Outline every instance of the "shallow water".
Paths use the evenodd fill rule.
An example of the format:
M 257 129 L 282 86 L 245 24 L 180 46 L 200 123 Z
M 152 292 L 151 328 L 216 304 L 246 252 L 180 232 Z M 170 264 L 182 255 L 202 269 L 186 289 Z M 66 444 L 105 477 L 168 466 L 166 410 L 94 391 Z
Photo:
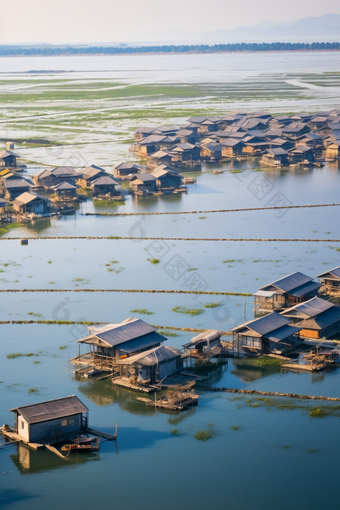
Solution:
M 99 453 L 70 457 L 69 462 L 58 458 L 47 450 L 34 453 L 16 445 L 0 450 L 0 506 L 15 509 L 115 506 L 123 510 L 135 507 L 193 510 L 230 506 L 237 509 L 319 509 L 324 503 L 327 490 L 327 504 L 335 506 L 338 498 L 339 442 L 339 417 L 310 418 L 309 409 L 319 403 L 303 401 L 303 408 L 280 409 L 277 401 L 269 399 L 269 404 L 256 399 L 200 390 L 199 406 L 183 413 L 153 412 L 135 399 L 140 394 L 113 387 L 110 381 L 76 380 L 67 361 L 78 352 L 76 340 L 88 333 L 83 325 L 0 325 L 0 421 L 12 424 L 12 414 L 6 410 L 19 405 L 75 394 L 90 408 L 90 425 L 111 433 L 119 421 L 117 449 L 113 443 L 104 442 Z M 0 289 L 190 289 L 190 278 L 196 273 L 206 291 L 253 293 L 257 288 L 297 269 L 313 277 L 331 267 L 339 266 L 339 243 L 302 242 L 198 242 L 198 241 L 168 241 L 159 245 L 147 240 L 30 240 L 28 246 L 21 246 L 17 240 L 0 240 Z M 76 214 L 61 219 L 41 220 L 12 230 L 1 237 L 30 237 L 30 236 L 132 236 L 199 237 L 199 238 L 308 238 L 308 239 L 340 239 L 338 207 L 187 215 L 108 217 L 85 216 L 86 212 L 158 212 L 263 207 L 275 203 L 277 193 L 281 193 L 289 204 L 339 203 L 339 162 L 310 170 L 256 171 L 258 161 L 236 162 L 219 167 L 226 171 L 218 176 L 206 164 L 187 194 L 145 199 L 126 197 L 125 205 L 97 208 L 90 199 L 80 207 Z M 0 59 L 3 80 L 12 80 L 16 75 L 34 69 L 68 70 L 67 74 L 52 73 L 48 78 L 69 80 L 78 88 L 92 79 L 108 78 L 125 84 L 160 83 L 213 84 L 233 83 L 238 94 L 230 103 L 221 101 L 217 108 L 268 109 L 272 111 L 317 110 L 339 107 L 339 91 L 335 82 L 326 87 L 310 85 L 318 73 L 338 71 L 339 53 L 149 56 L 146 57 L 74 57 Z M 252 319 L 253 303 L 250 296 L 143 294 L 142 293 L 0 293 L 0 320 L 121 321 L 128 317 L 139 317 L 166 330 L 166 327 L 217 328 L 227 332 L 236 324 Z M 34 134 L 81 145 L 65 148 L 18 148 L 27 158 L 43 164 L 62 164 L 66 158 L 76 167 L 92 163 L 108 166 L 132 156 L 125 142 L 140 120 L 97 121 L 80 131 L 81 119 L 76 127 L 60 123 L 48 107 L 45 113 L 53 115 L 40 125 L 40 121 L 28 118 L 36 105 L 22 105 L 25 110 L 5 106 L 10 115 L 20 115 L 23 120 L 8 126 L 8 136 L 32 136 Z M 212 386 L 340 397 L 338 367 L 319 374 L 284 373 L 276 366 L 255 366 L 244 357 L 221 367 L 208 364 L 201 369 Z M 176 99 L 164 108 L 177 108 L 176 119 L 166 117 L 167 122 L 185 121 L 177 112 L 182 108 L 215 108 L 217 103 L 208 96 L 202 101 Z M 275 92 L 268 101 L 256 99 L 251 104 L 244 98 L 254 84 Z M 110 104 L 110 108 L 148 108 L 148 98 Z M 195 334 L 177 330 L 167 343 L 179 348 Z M 197 431 L 209 429 L 211 423 L 215 433 L 209 441 L 201 442 L 193 437 Z M 185 270 L 175 274 L 171 269 L 171 260 L 177 257 L 183 261 Z M 199 310 L 196 316 L 173 312 L 176 306 Z M 267 178 L 267 194 L 258 192 L 257 179 Z M 36 74 L 16 76 L 33 84 Z M 9 353 L 35 354 L 11 359 Z M 217 308 L 204 308 L 207 303 L 219 303 Z M 160 264 L 151 264 L 149 259 L 160 258 Z M 149 99 L 155 108 L 161 99 Z M 149 122 L 162 121 L 162 113 Z M 151 313 L 144 315 L 135 310 L 144 309 Z M 97 112 L 98 102 L 90 103 Z M 37 171 L 31 165 L 29 175 Z M 288 97 L 292 90 L 297 97 Z
M 72 367 L 67 371 L 67 359 L 76 353 L 75 339 L 69 340 L 68 326 L 1 326 L 2 337 L 12 341 L 0 343 L 2 366 L 0 390 L 3 421 L 11 423 L 11 414 L 5 411 L 14 406 L 76 393 L 90 410 L 90 421 L 92 426 L 108 432 L 113 431 L 116 421 L 119 422 L 117 446 L 118 454 L 113 443 L 103 442 L 99 454 L 74 455 L 66 462 L 47 452 L 22 451 L 17 445 L 0 451 L 1 467 L 1 501 L 3 508 L 40 508 L 48 504 L 52 508 L 59 508 L 61 496 L 64 508 L 71 508 L 74 504 L 88 507 L 98 503 L 109 504 L 113 498 L 118 507 L 128 509 L 136 505 L 144 506 L 143 501 L 153 494 L 147 504 L 148 509 L 158 508 L 161 498 L 163 508 L 203 509 L 209 506 L 224 505 L 226 500 L 235 508 L 272 508 L 273 498 L 277 509 L 286 508 L 286 502 L 277 497 L 277 482 L 278 472 L 288 486 L 293 508 L 319 508 L 324 497 L 311 489 L 318 471 L 318 485 L 327 486 L 328 502 L 336 504 L 339 464 L 338 417 L 310 418 L 307 409 L 280 410 L 276 407 L 258 406 L 256 399 L 239 398 L 225 393 L 200 392 L 200 401 L 197 407 L 181 414 L 148 410 L 143 403 L 135 401 L 138 394 L 121 389 L 114 389 L 109 381 L 78 381 L 73 378 Z M 339 396 L 334 371 L 312 379 L 309 374 L 282 374 L 262 369 L 261 379 L 243 382 L 241 369 L 230 361 L 228 365 L 214 372 L 213 385 L 239 387 L 287 391 L 293 390 L 313 394 L 325 393 Z M 193 437 L 197 431 L 208 428 L 213 423 L 214 437 L 206 442 L 200 442 Z M 38 356 L 5 359 L 10 352 L 33 352 Z M 197 485 L 197 480 L 204 478 L 204 490 Z M 187 341 L 188 334 L 181 333 L 181 341 Z M 178 436 L 171 435 L 172 429 L 177 429 Z M 28 394 L 29 387 L 37 392 Z M 169 491 L 169 485 L 177 489 Z M 315 406 L 314 401 L 306 406 Z M 296 470 L 299 475 L 297 484 Z

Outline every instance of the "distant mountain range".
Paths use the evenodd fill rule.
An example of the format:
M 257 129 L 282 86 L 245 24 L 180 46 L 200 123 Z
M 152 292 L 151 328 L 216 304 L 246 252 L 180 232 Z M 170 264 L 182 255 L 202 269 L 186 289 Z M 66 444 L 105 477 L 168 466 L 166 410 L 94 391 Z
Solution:
M 307 17 L 299 20 L 288 22 L 277 22 L 265 21 L 255 26 L 249 27 L 246 26 L 231 30 L 218 30 L 210 32 L 195 32 L 185 29 L 178 29 L 157 31 L 148 33 L 148 42 L 168 42 L 169 44 L 192 43 L 208 44 L 236 42 L 329 42 L 340 41 L 340 14 L 327 14 L 320 17 Z M 146 42 L 145 36 L 140 35 L 140 42 Z

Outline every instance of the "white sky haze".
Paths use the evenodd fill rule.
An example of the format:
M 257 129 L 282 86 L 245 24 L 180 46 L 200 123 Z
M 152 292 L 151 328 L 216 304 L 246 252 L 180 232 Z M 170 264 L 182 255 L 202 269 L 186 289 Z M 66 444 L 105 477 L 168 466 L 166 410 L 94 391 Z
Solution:
M 161 34 L 163 30 L 171 40 L 172 36 L 169 31 L 186 30 L 194 32 L 207 32 L 222 29 L 233 29 L 242 26 L 252 26 L 264 21 L 291 21 L 310 16 L 319 16 L 330 13 L 340 13 L 340 0 L 287 0 L 283 2 L 278 0 L 242 0 L 237 2 L 229 0 L 172 0 L 165 2 L 160 0 L 16 0 L 11 2 L 1 0 L 2 19 L 12 21 L 1 25 L 0 44 L 30 43 L 35 42 L 66 43 L 124 42 L 156 40 L 154 32 Z

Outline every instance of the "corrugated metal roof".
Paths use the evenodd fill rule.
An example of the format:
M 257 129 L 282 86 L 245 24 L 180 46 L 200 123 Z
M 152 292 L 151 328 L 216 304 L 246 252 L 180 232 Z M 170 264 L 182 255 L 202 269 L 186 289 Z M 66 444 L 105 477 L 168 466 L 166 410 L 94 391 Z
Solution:
M 48 198 L 40 196 L 39 195 L 28 192 L 24 192 L 24 193 L 18 196 L 13 202 L 14 204 L 21 205 L 25 205 L 37 199 L 42 200 L 46 202 L 51 202 Z
M 52 171 L 51 169 L 51 174 L 55 175 L 56 176 L 71 176 L 78 177 L 78 174 L 77 174 L 72 166 L 63 166 L 59 167 L 55 167 Z
M 288 324 L 290 320 L 276 312 L 273 312 L 270 314 L 255 320 L 247 324 L 247 328 L 251 329 L 255 331 L 264 336 Z
M 103 185 L 117 185 L 119 184 L 118 181 L 117 181 L 110 176 L 108 175 L 109 176 L 104 176 L 100 177 L 92 182 L 92 186 Z
M 267 285 L 261 287 L 259 290 L 266 290 L 267 287 L 274 286 L 279 289 L 285 292 L 291 291 L 313 280 L 311 278 L 305 275 L 300 272 L 295 272 L 282 278 Z
M 118 324 L 107 325 L 106 328 L 96 328 L 92 326 L 89 327 L 89 331 L 105 342 L 112 346 L 116 346 L 156 331 L 157 329 L 140 319 L 133 319 L 131 318 Z
M 301 331 L 301 327 L 292 326 L 290 325 L 286 325 L 276 330 L 272 333 L 268 335 L 264 335 L 266 339 L 270 340 L 272 342 L 278 343 L 283 340 L 295 334 L 300 331 Z
M 33 184 L 33 183 L 28 181 L 24 179 L 9 179 L 11 180 L 6 180 L 5 185 L 6 189 L 25 188 L 29 188 L 34 185 Z
M 151 181 L 155 181 L 156 179 L 157 178 L 153 175 L 149 173 L 139 173 L 141 174 L 134 175 L 132 179 L 130 180 L 139 180 L 143 182 Z
M 300 322 L 296 323 L 296 325 L 304 329 L 312 329 L 319 330 L 332 325 L 339 321 L 340 321 L 340 307 L 335 307 L 330 309 L 329 309 L 314 317 L 310 317 L 309 319 L 304 319 Z M 339 326 L 340 329 L 340 323 Z
M 192 338 L 191 341 L 183 345 L 183 347 L 186 347 L 191 345 L 196 345 L 202 342 L 217 340 L 222 336 L 222 332 L 217 330 L 208 330 Z
M 337 267 L 330 270 L 324 273 L 322 273 L 316 276 L 318 278 L 322 278 L 329 275 L 332 275 L 338 278 L 340 278 L 340 266 L 337 266 Z
M 274 149 L 268 149 L 266 152 L 271 155 L 274 156 L 284 155 L 288 155 L 288 152 L 281 148 L 276 148 Z
M 139 165 L 135 163 L 129 162 L 125 163 L 122 163 L 116 166 L 115 165 L 115 169 L 122 170 L 128 170 L 132 169 L 141 170 L 142 167 Z
M 300 297 L 305 295 L 308 293 L 318 289 L 321 285 L 319 283 L 315 282 L 312 281 L 299 287 L 289 294 L 295 297 Z
M 318 297 L 315 297 L 307 301 L 296 305 L 282 312 L 284 315 L 288 313 L 293 310 L 296 310 L 310 317 L 315 317 L 320 314 L 332 308 L 338 308 L 340 312 L 340 308 L 330 302 L 325 300 Z
M 84 179 L 88 179 L 97 175 L 100 173 L 108 174 L 108 172 L 102 168 L 95 165 L 91 165 L 91 166 L 86 168 L 83 170 L 82 170 L 81 174 Z
M 139 364 L 150 366 L 156 365 L 159 363 L 172 360 L 177 358 L 181 356 L 181 352 L 177 349 L 173 347 L 169 346 L 160 346 L 155 348 L 129 357 L 125 359 L 118 362 L 120 364 L 128 364 L 130 365 L 137 362 Z
M 140 147 L 141 146 L 151 144 L 159 143 L 166 140 L 169 137 L 161 135 L 150 135 L 139 142 Z
M 291 320 L 275 312 L 273 312 L 265 316 L 245 323 L 233 329 L 230 331 L 237 332 L 243 329 L 250 329 L 262 335 L 266 335 L 288 324 Z
M 254 296 L 267 297 L 273 297 L 276 293 L 277 292 L 270 291 L 258 290 L 254 295 Z
M 72 190 L 77 189 L 77 186 L 75 186 L 67 182 L 63 182 L 53 187 L 54 190 Z
M 128 354 L 154 347 L 158 345 L 167 340 L 167 338 L 160 334 L 156 332 L 151 333 L 147 334 L 138 338 L 123 343 L 116 346 L 120 352 L 126 353 Z
M 229 147 L 233 147 L 237 145 L 241 145 L 244 146 L 244 142 L 242 140 L 238 140 L 233 138 L 229 138 L 221 142 L 221 145 L 224 146 Z
M 29 424 L 33 424 L 74 415 L 88 411 L 88 408 L 79 400 L 77 396 L 73 395 L 71 396 L 57 399 L 20 407 L 10 409 L 11 412 L 19 412 Z

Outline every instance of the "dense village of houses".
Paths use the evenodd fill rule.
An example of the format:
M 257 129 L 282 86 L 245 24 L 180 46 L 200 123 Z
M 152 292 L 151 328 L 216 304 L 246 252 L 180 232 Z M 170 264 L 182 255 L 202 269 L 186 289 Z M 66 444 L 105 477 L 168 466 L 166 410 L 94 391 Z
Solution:
M 323 165 L 325 161 L 332 161 L 340 157 L 340 110 L 332 110 L 315 114 L 284 115 L 276 116 L 263 112 L 254 113 L 232 112 L 225 116 L 211 117 L 192 117 L 184 127 L 172 125 L 140 128 L 135 131 L 135 140 L 130 149 L 142 163 L 126 162 L 114 166 L 112 173 L 96 165 L 77 170 L 69 165 L 41 170 L 31 178 L 22 173 L 23 168 L 18 162 L 19 156 L 13 152 L 13 144 L 8 142 L 6 149 L 0 153 L 0 216 L 4 217 L 5 210 L 17 215 L 42 216 L 73 211 L 72 202 L 85 200 L 88 195 L 97 200 L 120 201 L 124 199 L 121 185 L 125 180 L 124 192 L 144 196 L 186 192 L 186 185 L 196 180 L 189 177 L 184 178 L 180 173 L 192 169 L 199 170 L 203 162 L 214 164 L 257 157 L 262 167 L 274 167 Z

